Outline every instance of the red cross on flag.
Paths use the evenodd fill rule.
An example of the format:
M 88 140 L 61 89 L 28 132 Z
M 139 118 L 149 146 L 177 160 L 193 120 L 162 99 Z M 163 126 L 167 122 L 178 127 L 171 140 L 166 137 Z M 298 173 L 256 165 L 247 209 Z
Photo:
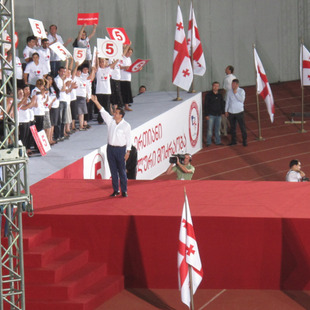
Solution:
M 178 10 L 177 17 L 175 37 L 174 46 L 173 70 L 173 75 L 172 80 L 173 84 L 179 87 L 188 91 L 192 83 L 193 75 L 191 63 L 187 48 L 187 44 L 185 34 L 183 20 L 181 10 L 179 5 Z
M 202 281 L 203 273 L 198 247 L 196 240 L 190 211 L 188 201 L 186 194 L 185 195 L 185 200 L 183 208 L 179 236 L 178 259 L 178 270 L 179 288 L 181 292 L 181 300 L 190 308 L 191 300 L 190 287 L 192 287 L 193 294 L 195 293 L 201 281 Z M 192 268 L 192 279 L 190 279 L 189 268 Z
M 206 64 L 199 33 L 198 28 L 195 17 L 194 10 L 192 7 L 192 3 L 191 3 L 189 19 L 188 34 L 187 44 L 188 44 L 189 55 L 191 55 L 191 51 L 193 51 L 193 70 L 195 75 L 202 76 L 205 74 L 206 68 Z
M 301 46 L 300 55 L 300 73 L 301 85 L 304 86 L 309 86 L 310 84 L 310 54 L 306 47 L 302 44 Z
M 266 104 L 267 110 L 269 114 L 272 123 L 274 120 L 274 111 L 275 113 L 274 101 L 271 89 L 265 72 L 264 68 L 255 48 L 254 49 L 254 56 L 255 66 L 257 74 L 257 93 L 261 95 L 261 96 L 264 100 Z

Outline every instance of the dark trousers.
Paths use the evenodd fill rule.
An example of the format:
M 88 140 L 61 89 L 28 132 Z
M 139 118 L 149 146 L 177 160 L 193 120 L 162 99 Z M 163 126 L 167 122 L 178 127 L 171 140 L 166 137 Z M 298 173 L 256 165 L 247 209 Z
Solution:
M 237 142 L 236 135 L 236 128 L 237 122 L 238 122 L 242 135 L 243 144 L 247 142 L 247 135 L 244 118 L 244 112 L 241 112 L 236 114 L 229 113 L 229 120 L 231 129 L 231 141 L 232 143 L 236 143 Z
M 29 143 L 30 139 L 31 132 L 30 131 L 30 122 L 26 123 L 19 123 L 19 138 L 22 142 L 26 149 L 29 149 L 30 147 Z
M 120 147 L 108 145 L 107 148 L 107 157 L 111 174 L 112 178 L 112 182 L 113 190 L 116 192 L 120 191 L 119 190 L 119 179 L 120 181 L 120 185 L 122 193 L 127 192 L 127 184 L 126 165 L 124 157 L 125 157 L 126 150 L 126 146 Z
M 67 102 L 65 101 L 60 101 L 59 108 L 59 124 L 57 130 L 55 127 L 54 130 L 54 138 L 56 139 L 64 137 L 64 131 L 66 116 Z
M 96 94 L 98 100 L 101 106 L 109 113 L 110 113 L 110 95 L 104 94 Z M 101 115 L 99 111 L 98 112 L 98 117 L 97 119 L 99 123 L 103 123 L 103 120 Z

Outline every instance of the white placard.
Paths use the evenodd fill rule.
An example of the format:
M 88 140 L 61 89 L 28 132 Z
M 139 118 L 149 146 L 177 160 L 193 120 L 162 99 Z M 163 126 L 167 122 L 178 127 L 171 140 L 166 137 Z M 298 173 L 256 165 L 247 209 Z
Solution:
M 53 51 L 60 57 L 62 61 L 67 60 L 65 59 L 72 56 L 70 52 L 59 42 L 55 42 L 48 47 Z
M 98 37 L 97 42 L 97 46 L 99 54 L 98 56 L 101 58 L 117 59 L 121 59 L 123 54 L 123 45 L 121 42 L 113 40 L 99 39 Z
M 34 35 L 35 36 L 39 38 L 47 38 L 44 26 L 42 22 L 42 21 L 37 20 L 29 18 L 28 19 L 30 24 Z
M 96 67 L 96 62 L 97 52 L 97 48 L 98 47 L 94 46 L 93 54 L 92 63 L 92 67 Z
M 86 58 L 86 48 L 74 48 L 73 55 L 73 57 L 74 61 L 79 63 L 79 65 L 83 63 Z
M 40 141 L 41 141 L 42 146 L 45 152 L 47 152 L 52 149 L 51 148 L 45 132 L 44 130 L 40 130 L 42 131 L 38 132 L 38 136 Z

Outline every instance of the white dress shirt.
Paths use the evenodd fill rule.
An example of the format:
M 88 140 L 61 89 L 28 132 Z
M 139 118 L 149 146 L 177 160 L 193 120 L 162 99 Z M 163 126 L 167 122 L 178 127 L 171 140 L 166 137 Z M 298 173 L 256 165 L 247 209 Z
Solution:
M 129 123 L 128 123 L 123 119 L 117 124 L 113 117 L 103 108 L 100 111 L 101 115 L 103 119 L 107 125 L 108 129 L 108 144 L 112 146 L 126 146 L 126 150 L 129 151 L 131 150 L 131 127 Z
M 236 94 L 231 90 L 228 91 L 227 96 L 225 108 L 225 112 L 230 112 L 228 113 L 236 114 L 240 113 L 244 111 L 245 92 L 242 88 L 238 88 Z

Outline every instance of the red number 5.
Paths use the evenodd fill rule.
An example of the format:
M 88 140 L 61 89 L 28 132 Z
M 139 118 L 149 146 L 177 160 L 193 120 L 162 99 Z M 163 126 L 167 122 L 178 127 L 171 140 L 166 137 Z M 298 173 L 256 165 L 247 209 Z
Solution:
M 35 26 L 39 34 L 41 34 L 42 33 L 40 28 L 39 24 L 36 23 Z
M 115 54 L 114 53 L 114 50 L 113 43 L 107 43 L 106 46 L 106 54 L 111 55 Z

